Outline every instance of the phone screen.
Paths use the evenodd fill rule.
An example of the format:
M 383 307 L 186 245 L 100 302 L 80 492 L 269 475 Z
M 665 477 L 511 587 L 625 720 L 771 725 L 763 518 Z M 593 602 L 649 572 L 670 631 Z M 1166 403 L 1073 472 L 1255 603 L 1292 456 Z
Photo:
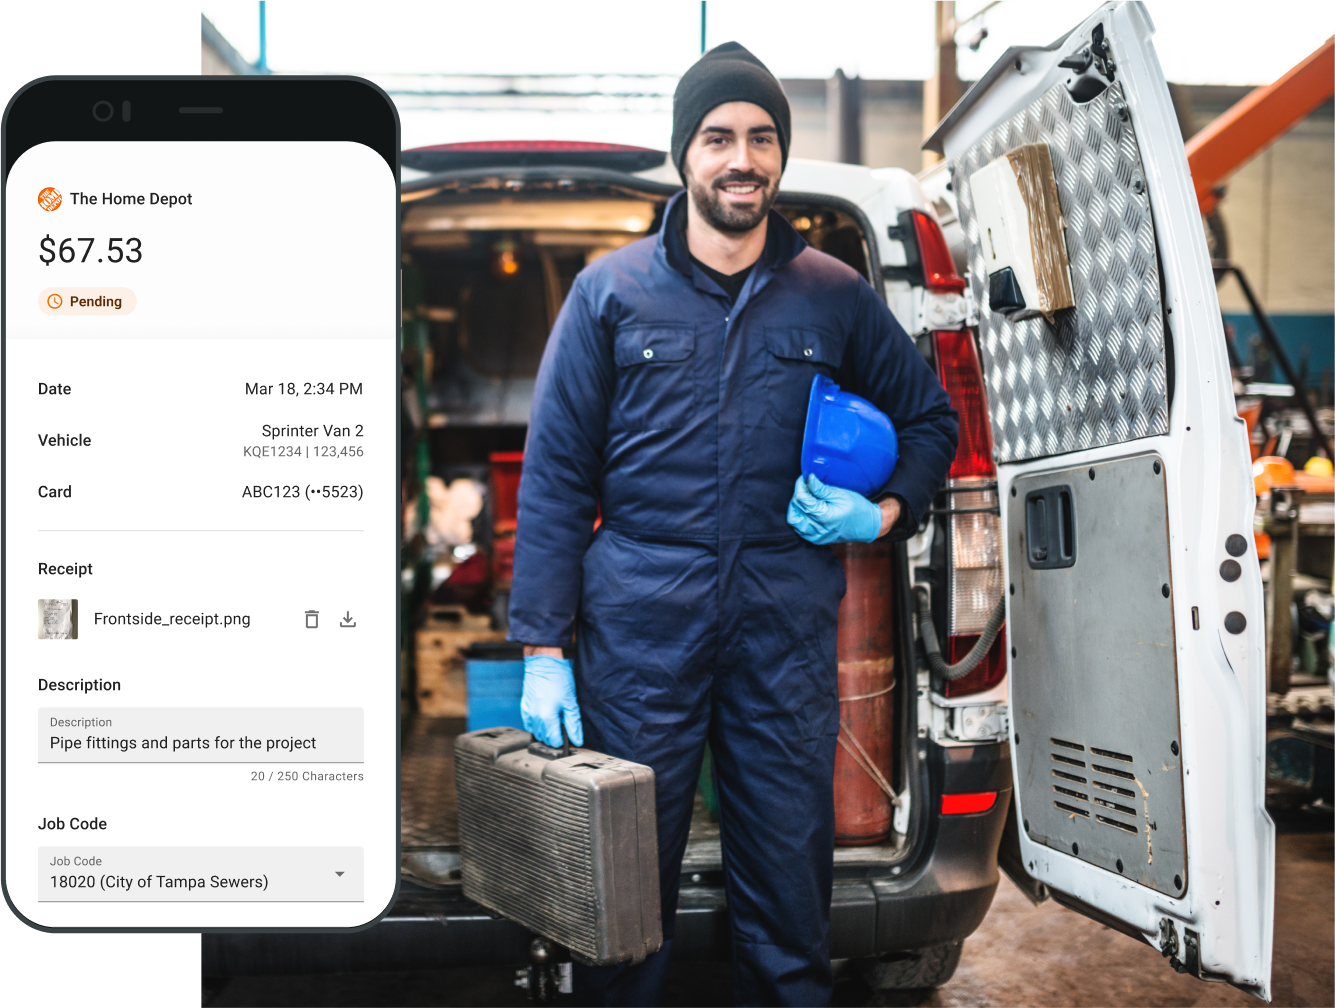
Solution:
M 33 925 L 52 928 L 326 928 L 365 925 L 388 907 L 397 879 L 398 495 L 397 187 L 394 166 L 367 144 L 344 139 L 121 139 L 109 128 L 104 139 L 56 139 L 34 144 L 15 158 L 5 179 L 4 486 L 4 885 L 12 906 Z M 85 114 L 133 123 L 134 107 L 110 97 Z M 162 113 L 201 118 L 225 112 L 190 112 L 166 97 Z

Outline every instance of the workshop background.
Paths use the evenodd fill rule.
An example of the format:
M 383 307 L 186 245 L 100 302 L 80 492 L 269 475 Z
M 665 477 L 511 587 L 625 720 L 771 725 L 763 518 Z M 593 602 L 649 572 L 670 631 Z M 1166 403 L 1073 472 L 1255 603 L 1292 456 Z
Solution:
M 1008 45 L 1046 43 L 1087 12 L 1085 6 L 1047 3 L 958 4 L 845 2 L 764 4 L 670 0 L 639 4 L 510 2 L 499 19 L 497 5 L 281 3 L 214 0 L 203 8 L 201 55 L 204 74 L 355 73 L 383 86 L 400 109 L 404 148 L 472 141 L 564 140 L 667 148 L 675 81 L 704 47 L 735 39 L 750 47 L 780 78 L 794 111 L 791 156 L 924 172 L 934 161 L 920 146 L 936 121 Z M 1289 555 L 1282 535 L 1262 568 L 1293 582 L 1295 603 L 1282 621 L 1293 630 L 1271 661 L 1269 808 L 1278 828 L 1273 989 L 1276 1005 L 1328 1005 L 1335 990 L 1335 881 L 1332 870 L 1330 626 L 1333 499 L 1309 417 L 1331 438 L 1335 364 L 1335 103 L 1328 99 L 1226 179 L 1211 228 L 1211 248 L 1249 280 L 1295 375 L 1283 369 L 1235 275 L 1222 277 L 1218 294 L 1232 345 L 1239 412 L 1249 419 L 1262 506 L 1275 486 L 1304 483 L 1300 555 Z M 517 703 L 517 680 L 483 680 L 478 668 L 504 664 L 504 556 L 512 531 L 528 404 L 522 395 L 483 419 L 429 384 L 445 365 L 429 332 L 458 323 L 454 308 L 424 309 L 405 326 L 404 517 L 404 846 L 424 852 L 448 846 L 440 809 L 453 806 L 452 738 Z M 1157 951 L 1048 901 L 1035 907 L 1004 875 L 989 914 L 965 945 L 955 976 L 939 988 L 873 993 L 851 975 L 839 981 L 836 1004 L 1176 1005 L 1257 1003 L 1245 993 L 1172 972 Z M 1150 4 L 1158 30 L 1155 39 L 1185 142 L 1315 51 L 1335 31 L 1335 11 L 1324 3 L 1293 3 L 1269 10 L 1250 3 Z M 205 937 L 204 1003 L 212 1005 L 525 1004 L 513 969 L 482 966 L 438 970 L 228 974 L 210 971 L 210 936 Z M 729 964 L 692 962 L 673 969 L 669 1004 L 727 1004 Z M 425 854 L 408 875 L 419 881 L 433 870 Z M 1312 409 L 1302 410 L 1293 386 L 1295 376 Z M 405 184 L 426 173 L 404 168 Z

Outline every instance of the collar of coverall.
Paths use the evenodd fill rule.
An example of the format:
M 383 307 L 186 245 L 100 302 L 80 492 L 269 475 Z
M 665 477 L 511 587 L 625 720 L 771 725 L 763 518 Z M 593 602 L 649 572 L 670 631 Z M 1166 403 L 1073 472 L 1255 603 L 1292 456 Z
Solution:
M 683 190 L 672 197 L 664 214 L 663 224 L 658 234 L 658 252 L 672 268 L 695 282 L 696 286 L 712 293 L 720 293 L 713 282 L 694 268 L 688 249 L 683 241 L 684 229 L 679 228 L 675 215 L 687 213 L 687 193 Z M 807 243 L 785 218 L 772 208 L 768 220 L 768 227 L 765 247 L 755 265 L 755 272 L 779 270 L 789 263 L 807 247 Z

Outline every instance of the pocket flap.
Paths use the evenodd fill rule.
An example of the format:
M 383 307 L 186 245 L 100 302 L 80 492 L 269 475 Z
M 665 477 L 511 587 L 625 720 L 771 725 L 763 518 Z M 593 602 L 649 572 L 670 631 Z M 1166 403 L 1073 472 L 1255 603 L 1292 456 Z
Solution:
M 836 368 L 841 364 L 843 341 L 829 334 L 815 330 L 807 330 L 767 326 L 765 330 L 766 345 L 771 354 L 777 357 L 827 365 Z
M 636 326 L 619 331 L 615 336 L 614 353 L 615 363 L 619 366 L 627 366 L 681 361 L 690 357 L 694 350 L 695 332 L 694 327 Z

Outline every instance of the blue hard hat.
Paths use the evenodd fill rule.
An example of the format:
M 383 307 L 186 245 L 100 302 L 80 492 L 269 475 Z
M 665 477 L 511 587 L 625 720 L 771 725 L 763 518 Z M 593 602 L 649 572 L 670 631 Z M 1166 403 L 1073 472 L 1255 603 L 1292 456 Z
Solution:
M 811 387 L 801 454 L 801 466 L 803 475 L 814 474 L 824 483 L 867 495 L 882 488 L 893 472 L 898 460 L 898 440 L 893 424 L 889 417 L 864 398 L 840 390 L 839 386 L 822 374 L 814 377 Z

